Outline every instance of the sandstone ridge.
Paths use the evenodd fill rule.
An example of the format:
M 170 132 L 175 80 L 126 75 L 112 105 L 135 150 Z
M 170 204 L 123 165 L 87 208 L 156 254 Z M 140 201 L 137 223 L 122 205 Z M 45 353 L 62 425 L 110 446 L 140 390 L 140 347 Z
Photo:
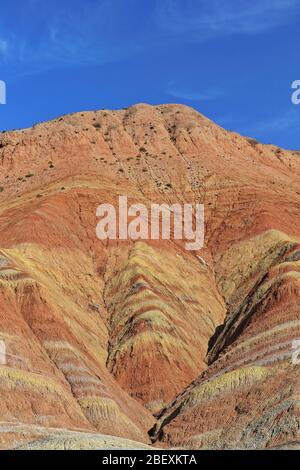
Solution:
M 300 338 L 300 293 L 300 152 L 280 149 L 224 130 L 191 108 L 180 105 L 153 106 L 140 104 L 124 110 L 85 112 L 68 115 L 24 130 L 0 133 L 0 341 L 5 347 L 5 359 L 0 355 L 0 447 L 5 448 L 83 448 L 147 446 L 197 448 L 298 448 L 300 443 L 299 367 L 292 362 L 292 341 Z M 205 245 L 200 251 L 187 251 L 181 240 L 121 240 L 99 241 L 96 236 L 96 209 L 101 202 L 117 205 L 119 195 L 126 195 L 131 203 L 203 203 L 205 208 Z

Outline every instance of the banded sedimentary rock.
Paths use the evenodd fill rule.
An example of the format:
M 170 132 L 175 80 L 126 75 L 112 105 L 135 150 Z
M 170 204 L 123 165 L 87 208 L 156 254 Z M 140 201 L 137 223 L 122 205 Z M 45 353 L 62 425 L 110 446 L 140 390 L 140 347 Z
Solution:
M 73 114 L 23 130 L 0 133 L 0 340 L 2 346 L 0 360 L 0 421 L 7 431 L 0 434 L 2 447 L 18 446 L 51 447 L 93 446 L 94 436 L 110 435 L 150 444 L 148 430 L 158 445 L 206 448 L 240 447 L 255 448 L 297 446 L 299 439 L 299 367 L 291 362 L 292 341 L 300 337 L 299 326 L 300 164 L 299 153 L 264 145 L 220 128 L 191 108 L 175 105 L 151 106 L 142 104 L 118 111 L 99 111 Z M 130 203 L 142 203 L 148 208 L 153 203 L 203 203 L 205 210 L 205 244 L 200 251 L 187 251 L 182 240 L 98 240 L 96 236 L 96 209 L 102 202 L 117 205 L 119 195 L 126 195 Z M 11 425 L 26 426 L 27 440 Z M 49 440 L 44 439 L 44 429 L 55 429 Z M 66 435 L 71 430 L 82 436 Z
M 292 360 L 292 345 L 300 336 L 299 306 L 300 284 L 298 255 L 299 243 L 282 233 L 272 230 L 232 246 L 216 259 L 218 286 L 228 306 L 228 313 L 224 324 L 218 328 L 211 340 L 207 359 L 210 367 L 159 415 L 159 420 L 152 431 L 154 440 L 161 439 L 173 446 L 220 448 L 272 448 L 299 441 L 299 427 L 300 423 L 299 404 L 300 369 Z

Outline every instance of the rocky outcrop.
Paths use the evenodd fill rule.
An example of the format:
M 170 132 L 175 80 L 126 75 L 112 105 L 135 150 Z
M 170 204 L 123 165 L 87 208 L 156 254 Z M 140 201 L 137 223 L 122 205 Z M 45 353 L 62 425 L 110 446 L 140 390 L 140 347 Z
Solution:
M 299 366 L 292 363 L 292 345 L 294 340 L 300 337 L 300 328 L 298 304 L 300 290 L 298 261 L 289 261 L 297 258 L 298 242 L 274 230 L 232 246 L 218 259 L 217 277 L 219 288 L 228 306 L 228 312 L 224 324 L 219 327 L 210 341 L 207 360 L 210 367 L 195 381 L 172 403 L 160 413 L 158 422 L 152 430 L 153 440 L 161 439 L 173 446 L 220 448 L 247 448 L 252 449 L 282 446 L 299 440 Z
M 262 448 L 295 447 L 299 441 L 299 366 L 292 364 L 292 340 L 300 338 L 299 287 L 300 220 L 298 214 L 300 199 L 300 153 L 263 145 L 220 128 L 191 108 L 177 105 L 150 106 L 141 104 L 121 111 L 98 111 L 70 115 L 24 130 L 0 134 L 0 340 L 5 346 L 5 360 L 0 358 L 0 419 L 2 447 L 22 446 L 60 448 L 100 445 L 101 435 L 110 435 L 150 444 L 148 433 L 158 446 L 177 446 L 191 448 Z M 117 205 L 119 195 L 127 195 L 129 203 L 203 203 L 205 208 L 205 244 L 202 250 L 188 252 L 181 240 L 119 240 L 99 241 L 96 236 L 96 208 L 103 202 Z M 48 440 L 45 436 L 44 429 L 54 430 Z

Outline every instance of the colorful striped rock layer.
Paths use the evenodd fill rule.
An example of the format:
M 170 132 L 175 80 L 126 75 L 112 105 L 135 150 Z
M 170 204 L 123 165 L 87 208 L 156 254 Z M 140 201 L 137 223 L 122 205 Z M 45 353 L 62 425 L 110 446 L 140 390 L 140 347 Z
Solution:
M 20 131 L 2 132 L 0 138 L 0 448 L 98 448 L 102 446 L 141 447 L 151 444 L 161 447 L 205 448 L 298 448 L 300 443 L 299 372 L 294 340 L 300 339 L 300 153 L 265 145 L 222 129 L 192 109 L 177 105 L 152 106 L 142 104 L 119 111 L 97 111 L 70 115 Z M 126 195 L 131 203 L 137 202 L 149 207 L 151 203 L 203 203 L 205 211 L 205 241 L 202 250 L 187 251 L 183 240 L 99 240 L 96 236 L 96 210 L 100 203 L 118 204 L 119 195 Z

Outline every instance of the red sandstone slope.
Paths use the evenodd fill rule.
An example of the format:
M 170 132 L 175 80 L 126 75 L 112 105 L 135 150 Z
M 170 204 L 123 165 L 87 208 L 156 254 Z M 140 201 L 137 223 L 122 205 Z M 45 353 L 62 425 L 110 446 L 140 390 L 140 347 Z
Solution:
M 261 447 L 283 445 L 299 440 L 298 367 L 291 364 L 291 341 L 300 337 L 298 304 L 299 286 L 298 246 L 300 235 L 299 205 L 300 199 L 300 154 L 266 146 L 223 130 L 190 108 L 176 105 L 156 106 L 138 105 L 122 111 L 100 111 L 69 115 L 27 130 L 0 134 L 1 187 L 0 202 L 0 339 L 6 344 L 7 364 L 0 366 L 0 419 L 3 427 L 16 422 L 38 426 L 87 430 L 148 442 L 147 432 L 156 423 L 151 413 L 158 413 L 158 421 L 152 435 L 168 444 L 189 447 Z M 96 207 L 103 202 L 117 204 L 118 194 L 127 195 L 130 202 L 151 203 L 200 202 L 205 204 L 205 246 L 199 253 L 185 251 L 183 242 L 165 241 L 99 241 L 96 237 Z M 10 427 L 1 437 L 4 447 L 16 439 Z

